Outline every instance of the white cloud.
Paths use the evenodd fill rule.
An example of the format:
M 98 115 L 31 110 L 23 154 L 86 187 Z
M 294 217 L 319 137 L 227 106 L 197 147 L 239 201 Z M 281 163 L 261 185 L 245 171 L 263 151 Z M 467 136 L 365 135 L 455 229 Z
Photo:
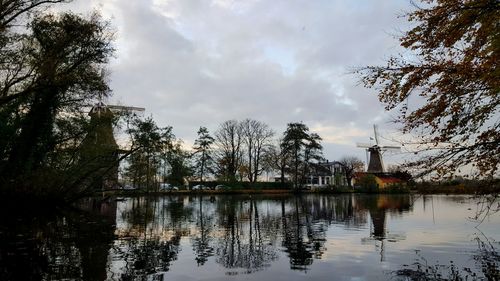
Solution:
M 398 49 L 398 41 L 389 35 L 399 28 L 403 30 L 406 23 L 396 16 L 410 7 L 409 1 L 392 0 L 376 1 L 363 0 L 357 1 L 332 0 L 316 1 L 279 0 L 274 1 L 196 0 L 94 0 L 73 2 L 69 7 L 81 11 L 100 10 L 104 17 L 111 20 L 117 31 L 117 54 L 111 65 L 112 75 L 113 101 L 144 107 L 161 125 L 172 125 L 177 136 L 191 143 L 199 126 L 206 126 L 213 132 L 221 122 L 230 119 L 254 118 L 265 122 L 281 133 L 289 122 L 303 121 L 325 139 L 326 156 L 332 160 L 346 154 L 365 155 L 355 147 L 355 142 L 368 137 L 373 123 L 378 122 L 381 128 L 389 127 L 390 114 L 386 113 L 372 90 L 368 90 L 359 85 L 357 76 L 349 74 L 351 67 L 382 63 L 384 58 Z

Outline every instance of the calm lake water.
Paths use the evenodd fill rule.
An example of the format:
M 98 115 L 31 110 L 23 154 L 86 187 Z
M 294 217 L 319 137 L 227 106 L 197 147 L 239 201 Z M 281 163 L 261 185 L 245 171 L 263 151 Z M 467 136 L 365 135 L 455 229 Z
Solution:
M 69 210 L 31 214 L 2 213 L 0 229 L 0 280 L 261 280 L 419 280 L 468 276 L 468 280 L 498 280 L 498 253 L 500 237 L 500 214 L 490 216 L 476 229 L 477 222 L 467 219 L 474 215 L 477 207 L 476 200 L 467 196 L 375 195 L 311 195 L 299 196 L 281 195 L 245 196 L 178 196 L 119 198 L 107 202 L 87 201 L 79 205 L 88 211 Z

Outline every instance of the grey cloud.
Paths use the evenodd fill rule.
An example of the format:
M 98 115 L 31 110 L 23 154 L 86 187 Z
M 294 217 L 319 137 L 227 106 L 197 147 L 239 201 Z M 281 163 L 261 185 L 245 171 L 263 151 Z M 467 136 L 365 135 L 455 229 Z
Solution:
M 176 134 L 188 143 L 194 139 L 199 126 L 206 126 L 213 132 L 221 121 L 232 119 L 254 118 L 265 122 L 281 133 L 288 122 L 302 121 L 309 125 L 345 128 L 355 127 L 371 136 L 371 125 L 374 121 L 387 120 L 389 116 L 378 102 L 375 93 L 358 85 L 356 76 L 347 74 L 353 66 L 381 63 L 382 58 L 394 51 L 398 44 L 388 33 L 405 21 L 395 16 L 409 6 L 409 2 L 397 0 L 371 1 L 256 1 L 232 5 L 218 5 L 213 1 L 180 0 L 176 1 L 118 1 L 94 0 L 107 16 L 113 18 L 118 32 L 117 59 L 111 64 L 114 99 L 126 104 L 146 107 L 148 112 L 162 125 L 172 125 Z M 352 137 L 352 145 L 329 143 L 325 145 L 332 161 L 341 152 L 357 155 L 361 152 L 353 144 L 362 137 Z M 286 69 L 290 61 L 279 61 L 283 59 L 293 60 L 293 67 Z M 78 9 L 83 9 L 80 1 Z

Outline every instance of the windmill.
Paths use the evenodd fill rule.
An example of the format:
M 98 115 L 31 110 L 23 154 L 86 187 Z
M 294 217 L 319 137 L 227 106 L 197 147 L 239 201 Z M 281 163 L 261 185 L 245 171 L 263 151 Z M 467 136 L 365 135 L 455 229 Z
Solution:
M 369 154 L 369 158 L 368 163 L 369 161 L 367 172 L 370 173 L 381 173 L 385 172 L 382 156 L 383 152 L 390 150 L 391 151 L 398 151 L 402 148 L 398 146 L 381 146 L 379 142 L 378 130 L 377 125 L 374 125 L 374 136 L 375 144 L 361 143 L 357 143 L 357 147 L 365 148 L 368 154 Z
M 127 106 L 111 105 L 107 105 L 100 100 L 93 106 L 89 112 L 90 120 L 90 124 L 88 132 L 80 146 L 80 162 L 91 174 L 95 175 L 90 179 L 95 188 L 108 188 L 116 185 L 118 180 L 118 155 L 124 151 L 120 150 L 113 133 L 113 120 L 117 112 L 129 112 L 134 111 L 143 112 L 145 108 Z

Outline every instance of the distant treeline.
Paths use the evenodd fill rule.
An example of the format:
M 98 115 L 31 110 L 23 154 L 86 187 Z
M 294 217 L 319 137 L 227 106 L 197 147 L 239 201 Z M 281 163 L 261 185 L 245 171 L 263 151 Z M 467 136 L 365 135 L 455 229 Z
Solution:
M 428 194 L 487 194 L 500 193 L 500 179 L 480 180 L 459 179 L 445 181 L 435 182 L 428 181 L 418 182 L 415 182 L 411 189 L 419 193 Z

